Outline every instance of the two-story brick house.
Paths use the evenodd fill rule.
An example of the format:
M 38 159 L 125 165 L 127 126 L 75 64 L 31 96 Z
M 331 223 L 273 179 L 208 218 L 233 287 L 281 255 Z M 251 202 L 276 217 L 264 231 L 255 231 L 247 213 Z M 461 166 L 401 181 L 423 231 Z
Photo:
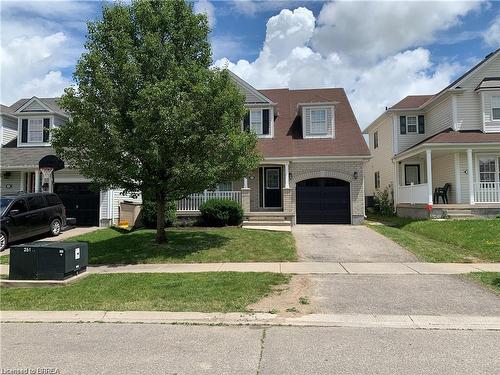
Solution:
M 245 212 L 245 225 L 251 226 L 268 225 L 288 225 L 296 223 L 361 223 L 364 217 L 364 166 L 370 155 L 344 90 L 336 88 L 328 89 L 295 90 L 283 89 L 257 90 L 232 73 L 235 82 L 245 96 L 248 112 L 241 129 L 255 132 L 258 138 L 258 148 L 264 158 L 258 169 L 240 181 L 220 183 L 216 191 L 207 191 L 189 196 L 178 202 L 178 215 L 197 215 L 201 203 L 212 197 L 223 197 L 240 201 Z M 57 168 L 52 175 L 44 176 L 39 172 L 47 158 L 55 159 L 54 151 L 50 146 L 50 129 L 64 124 L 69 116 L 57 105 L 57 98 L 35 98 L 23 99 L 8 107 L 9 117 L 17 120 L 17 137 L 1 147 L 1 182 L 2 194 L 6 192 L 50 190 L 58 193 L 69 211 L 69 216 L 77 217 L 77 223 L 88 225 L 107 225 L 117 222 L 120 216 L 119 203 L 125 200 L 140 202 L 140 198 L 123 195 L 121 190 L 93 192 L 90 187 L 90 182 L 68 165 Z
M 440 216 L 445 213 L 473 214 L 493 214 L 500 212 L 500 53 L 498 49 L 437 94 L 409 96 L 389 108 L 367 127 L 364 132 L 369 136 L 370 148 L 373 158 L 368 164 L 365 172 L 366 196 L 373 196 L 377 190 L 392 186 L 396 210 L 401 215 L 427 217 L 431 211 L 433 216 Z M 448 200 L 444 205 L 442 195 L 436 194 L 438 188 L 445 189 Z

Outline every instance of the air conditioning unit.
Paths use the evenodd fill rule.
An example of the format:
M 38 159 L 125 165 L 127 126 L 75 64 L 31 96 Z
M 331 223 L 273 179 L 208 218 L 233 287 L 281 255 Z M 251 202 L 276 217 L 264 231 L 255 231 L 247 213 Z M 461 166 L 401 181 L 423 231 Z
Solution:
M 63 280 L 86 270 L 88 263 L 88 247 L 87 243 L 75 242 L 65 242 L 39 241 L 10 247 L 9 279 L 16 280 Z

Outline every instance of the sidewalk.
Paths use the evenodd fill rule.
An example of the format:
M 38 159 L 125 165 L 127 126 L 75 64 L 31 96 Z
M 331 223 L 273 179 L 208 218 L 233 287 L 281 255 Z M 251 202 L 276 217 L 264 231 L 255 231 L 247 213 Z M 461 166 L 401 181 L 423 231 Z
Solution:
M 301 316 L 286 317 L 268 313 L 215 313 L 179 312 L 126 311 L 1 311 L 0 316 L 1 323 L 23 322 L 66 323 L 80 322 L 85 323 L 141 323 L 174 324 L 221 325 L 289 326 L 340 327 L 354 327 L 448 330 L 500 330 L 500 317 L 496 316 L 440 315 L 383 315 L 361 314 L 313 314 Z
M 430 275 L 435 274 L 460 274 L 474 272 L 500 272 L 500 263 L 424 263 L 420 262 L 410 263 L 337 263 L 315 262 L 283 262 L 269 263 L 250 262 L 246 263 L 211 263 L 157 264 L 115 265 L 88 266 L 89 273 L 186 273 L 209 272 L 268 272 L 298 274 L 391 274 L 395 275 L 412 274 Z M 9 265 L 0 265 L 0 274 L 8 274 Z

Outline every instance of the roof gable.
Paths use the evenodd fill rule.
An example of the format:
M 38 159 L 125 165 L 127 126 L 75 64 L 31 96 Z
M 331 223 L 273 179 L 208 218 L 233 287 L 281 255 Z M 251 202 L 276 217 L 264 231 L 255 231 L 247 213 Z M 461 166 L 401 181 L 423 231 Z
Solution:
M 41 100 L 34 96 L 18 108 L 15 112 L 17 114 L 23 113 L 44 112 L 52 112 L 51 108 L 44 104 Z
M 258 90 L 229 70 L 227 70 L 234 81 L 239 88 L 241 92 L 245 95 L 245 104 L 266 104 L 275 105 L 271 100 Z

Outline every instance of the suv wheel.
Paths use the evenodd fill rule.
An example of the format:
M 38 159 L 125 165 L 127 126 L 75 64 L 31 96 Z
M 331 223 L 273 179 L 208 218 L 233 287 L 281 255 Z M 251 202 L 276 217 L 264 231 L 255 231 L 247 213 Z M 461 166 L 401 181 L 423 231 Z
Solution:
M 8 238 L 7 234 L 3 231 L 1 231 L 0 234 L 0 251 L 4 251 L 7 246 L 8 242 Z
M 53 236 L 58 236 L 61 232 L 61 223 L 59 219 L 53 219 L 50 225 L 50 234 Z

